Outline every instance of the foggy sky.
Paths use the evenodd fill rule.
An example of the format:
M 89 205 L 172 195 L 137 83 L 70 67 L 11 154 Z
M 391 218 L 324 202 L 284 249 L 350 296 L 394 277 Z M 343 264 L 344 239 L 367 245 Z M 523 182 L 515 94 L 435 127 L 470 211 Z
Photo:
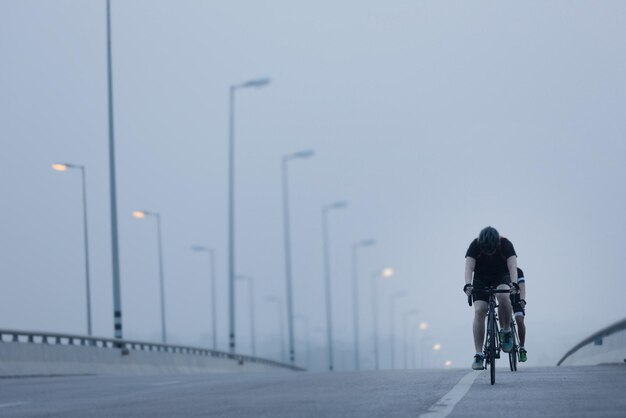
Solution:
M 238 91 L 236 110 L 236 272 L 255 277 L 259 356 L 278 358 L 276 309 L 267 296 L 285 298 L 280 157 L 302 149 L 315 149 L 315 158 L 290 162 L 291 222 L 295 312 L 309 316 L 312 337 L 321 351 L 326 345 L 321 219 L 321 207 L 342 198 L 351 206 L 329 214 L 334 324 L 338 368 L 351 368 L 352 328 L 350 246 L 361 239 L 376 238 L 377 246 L 359 251 L 362 359 L 372 364 L 370 272 L 391 265 L 398 274 L 379 285 L 382 366 L 389 367 L 389 295 L 403 289 L 408 295 L 397 303 L 396 334 L 400 337 L 403 311 L 420 310 L 412 323 L 429 322 L 423 345 L 443 344 L 436 362 L 452 359 L 454 366 L 468 367 L 473 353 L 471 326 L 473 315 L 462 292 L 465 250 L 483 226 L 492 225 L 513 242 L 526 275 L 529 365 L 553 365 L 568 348 L 598 329 L 624 317 L 626 287 L 620 262 L 626 249 L 623 182 L 626 175 L 626 3 L 619 1 L 442 2 L 438 1 L 222 1 L 112 0 L 115 127 L 124 337 L 160 341 L 160 323 L 156 226 L 153 219 L 132 219 L 132 210 L 150 210 L 162 214 L 168 339 L 189 345 L 210 345 L 210 296 L 208 258 L 189 249 L 194 244 L 214 247 L 217 252 L 219 349 L 227 350 L 227 184 L 228 86 L 265 75 L 273 78 L 270 87 Z M 86 333 L 80 173 L 51 171 L 53 161 L 86 165 L 94 335 L 113 336 L 113 322 L 107 128 L 105 1 L 0 1 L 0 20 L 0 328 Z M 249 353 L 247 287 L 238 283 L 237 351 Z M 318 352 L 317 367 L 325 366 L 324 352 Z M 296 323 L 297 339 L 304 337 L 300 323 Z

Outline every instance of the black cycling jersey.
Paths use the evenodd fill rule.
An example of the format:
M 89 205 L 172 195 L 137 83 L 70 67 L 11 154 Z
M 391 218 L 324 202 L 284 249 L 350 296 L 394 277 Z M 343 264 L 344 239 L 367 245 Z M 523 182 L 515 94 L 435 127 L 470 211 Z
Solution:
M 523 271 L 518 267 L 517 269 L 518 275 L 518 284 L 525 283 L 525 280 Z
M 513 244 L 507 238 L 501 237 L 498 248 L 494 254 L 490 255 L 485 254 L 482 252 L 478 243 L 478 239 L 474 239 L 471 243 L 466 253 L 465 257 L 471 257 L 476 260 L 476 264 L 474 270 L 475 275 L 484 276 L 501 276 L 509 273 L 506 259 L 512 256 L 516 256 Z

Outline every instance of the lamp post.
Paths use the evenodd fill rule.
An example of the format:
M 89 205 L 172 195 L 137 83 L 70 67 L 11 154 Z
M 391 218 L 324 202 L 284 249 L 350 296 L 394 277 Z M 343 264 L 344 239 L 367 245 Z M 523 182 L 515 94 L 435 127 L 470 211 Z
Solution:
M 390 330 L 391 336 L 390 340 L 391 356 L 391 369 L 394 370 L 395 368 L 395 311 L 394 306 L 397 299 L 406 296 L 405 292 L 401 291 L 395 293 L 390 296 L 389 304 L 390 308 Z
M 285 353 L 285 341 L 284 328 L 283 309 L 282 302 L 279 298 L 275 297 L 267 297 L 268 302 L 276 303 L 278 308 L 278 317 L 280 333 L 281 356 L 281 360 L 283 363 L 286 362 Z
M 249 302 L 250 322 L 251 342 L 251 346 L 252 356 L 256 356 L 256 352 L 255 335 L 256 334 L 255 327 L 255 312 L 254 299 L 255 301 L 254 292 L 254 282 L 252 277 L 241 275 L 237 275 L 236 279 L 248 282 L 249 288 Z
M 236 91 L 243 88 L 258 87 L 262 87 L 267 85 L 271 82 L 269 78 L 261 78 L 248 81 L 240 84 L 231 85 L 229 91 L 229 194 L 228 198 L 229 206 L 229 219 L 228 230 L 229 242 L 228 253 L 229 289 L 229 349 L 231 353 L 235 354 L 235 269 L 235 256 L 234 215 L 234 194 L 235 150 L 234 146 L 235 134 L 235 95 Z
M 435 343 L 434 345 L 433 343 L 432 349 L 435 355 L 434 354 L 433 363 L 433 367 L 436 367 L 438 363 L 439 358 L 439 354 L 442 348 L 442 345 L 439 343 Z
M 211 294 L 212 316 L 212 336 L 213 350 L 217 350 L 217 331 L 216 308 L 216 289 L 215 266 L 215 252 L 213 248 L 209 248 L 197 245 L 192 246 L 192 250 L 198 252 L 204 252 L 209 254 L 210 261 L 211 281 Z
M 353 304 L 354 340 L 355 362 L 355 369 L 360 370 L 359 339 L 359 308 L 358 285 L 358 264 L 357 257 L 358 249 L 364 247 L 369 247 L 375 245 L 376 241 L 372 239 L 358 241 L 352 245 L 352 277 Z
M 379 357 L 378 324 L 378 307 L 377 284 L 379 278 L 391 278 L 394 274 L 394 270 L 391 268 L 384 268 L 386 269 L 373 271 L 371 277 L 372 289 L 371 293 L 372 297 L 373 316 L 374 332 L 374 343 L 375 365 L 375 369 L 379 371 Z
M 298 320 L 298 319 L 302 321 L 304 325 L 305 344 L 306 348 L 306 368 L 310 370 L 310 347 L 309 330 L 309 326 L 308 317 L 307 317 L 303 315 L 296 315 L 295 314 L 294 319 Z
M 419 329 L 422 334 L 420 338 L 420 368 L 424 368 L 425 362 L 424 340 L 425 336 L 423 334 L 429 327 L 428 323 L 424 321 L 421 321 L 419 325 Z
M 323 207 L 322 212 L 323 239 L 324 247 L 324 260 L 325 282 L 326 309 L 328 349 L 329 363 L 329 370 L 333 371 L 334 367 L 333 360 L 332 328 L 332 312 L 331 305 L 332 303 L 331 294 L 329 248 L 328 237 L 328 212 L 332 210 L 344 208 L 348 205 L 346 201 L 339 201 Z
M 114 330 L 115 338 L 121 340 L 123 337 L 121 303 L 121 292 L 120 277 L 118 232 L 117 211 L 116 178 L 115 161 L 114 130 L 113 91 L 112 56 L 111 23 L 110 0 L 107 0 L 106 7 L 107 12 L 106 16 L 107 44 L 107 81 L 108 103 L 108 123 L 109 145 L 109 167 L 111 230 L 113 295 L 114 313 Z M 128 354 L 128 350 L 120 343 L 116 346 L 122 349 L 122 355 Z
M 290 232 L 288 186 L 288 164 L 290 160 L 309 158 L 313 156 L 314 152 L 310 150 L 306 150 L 286 155 L 282 157 L 282 175 L 283 197 L 284 242 L 285 252 L 286 297 L 287 299 L 287 309 L 289 337 L 289 354 L 291 363 L 295 365 L 295 348 L 294 344 L 293 313 L 292 271 L 291 264 L 291 253 Z
M 143 219 L 147 216 L 155 217 L 157 222 L 158 248 L 159 265 L 160 285 L 161 322 L 162 338 L 162 342 L 164 345 L 167 341 L 165 314 L 164 282 L 163 262 L 162 245 L 161 222 L 160 214 L 155 212 L 143 211 L 134 211 L 133 216 L 139 219 Z
M 89 336 L 92 336 L 92 322 L 91 313 L 90 290 L 90 276 L 89 257 L 88 234 L 87 209 L 86 188 L 85 167 L 82 165 L 78 165 L 66 163 L 57 163 L 52 164 L 52 168 L 57 171 L 64 172 L 70 169 L 77 169 L 81 171 L 82 187 L 83 213 L 84 250 L 86 289 L 87 321 L 87 331 Z
M 403 339 L 404 369 L 408 369 L 407 350 L 407 326 L 408 318 L 412 316 L 417 314 L 419 312 L 418 311 L 414 309 L 409 311 L 404 312 L 403 317 Z M 414 333 L 411 334 L 414 335 Z

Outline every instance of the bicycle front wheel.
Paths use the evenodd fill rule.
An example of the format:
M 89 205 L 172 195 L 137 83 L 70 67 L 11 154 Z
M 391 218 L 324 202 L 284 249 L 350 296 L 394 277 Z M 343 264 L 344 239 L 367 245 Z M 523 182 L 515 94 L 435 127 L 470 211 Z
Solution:
M 489 333 L 489 337 L 490 343 L 488 349 L 490 360 L 490 375 L 491 385 L 495 385 L 495 376 L 496 344 L 496 340 L 497 336 L 496 329 L 495 318 L 490 318 L 488 331 Z

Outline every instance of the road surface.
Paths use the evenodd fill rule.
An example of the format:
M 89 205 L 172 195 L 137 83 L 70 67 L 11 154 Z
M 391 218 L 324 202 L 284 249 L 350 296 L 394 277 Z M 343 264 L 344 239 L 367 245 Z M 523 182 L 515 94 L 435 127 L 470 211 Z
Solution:
M 454 370 L 369 371 L 355 372 L 311 373 L 307 372 L 154 376 L 95 376 L 6 378 L 0 379 L 0 417 L 7 417 L 199 417 L 421 417 L 565 417 L 626 417 L 626 364 L 586 367 L 521 368 L 516 374 L 499 367 L 496 386 L 490 386 L 488 371 Z

